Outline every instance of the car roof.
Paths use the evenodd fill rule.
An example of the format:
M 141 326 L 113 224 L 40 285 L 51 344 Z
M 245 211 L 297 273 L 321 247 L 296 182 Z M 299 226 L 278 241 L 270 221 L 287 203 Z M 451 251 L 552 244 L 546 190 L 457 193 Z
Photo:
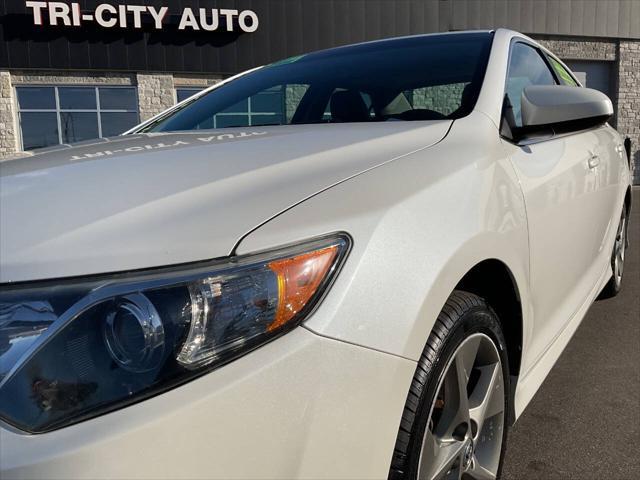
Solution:
M 495 30 L 468 30 L 464 31 L 456 31 L 424 34 L 386 38 L 351 44 L 314 51 L 294 57 L 276 62 L 274 64 L 286 63 L 292 59 L 315 59 L 329 56 L 356 53 L 364 53 L 380 49 L 391 48 L 396 48 L 404 46 L 413 46 L 431 41 L 438 42 L 448 39 L 454 40 L 463 37 L 470 39 L 484 40 L 490 38 L 493 34 Z

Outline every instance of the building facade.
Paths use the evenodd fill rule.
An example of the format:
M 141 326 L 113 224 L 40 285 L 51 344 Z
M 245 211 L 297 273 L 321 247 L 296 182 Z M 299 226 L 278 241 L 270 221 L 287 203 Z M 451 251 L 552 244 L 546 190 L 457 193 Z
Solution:
M 635 164 L 640 166 L 640 0 L 214 0 L 152 1 L 138 0 L 105 2 L 86 0 L 51 2 L 4 0 L 0 9 L 0 158 L 27 149 L 117 134 L 169 107 L 184 98 L 237 72 L 309 51 L 385 37 L 455 30 L 509 28 L 526 33 L 545 45 L 567 63 L 584 85 L 606 92 L 613 101 L 615 112 L 612 124 L 632 141 L 632 154 Z M 250 124 L 253 117 L 263 115 L 260 104 L 269 104 L 268 100 L 240 106 L 231 115 Z M 635 181 L 640 184 L 640 168 L 636 169 Z

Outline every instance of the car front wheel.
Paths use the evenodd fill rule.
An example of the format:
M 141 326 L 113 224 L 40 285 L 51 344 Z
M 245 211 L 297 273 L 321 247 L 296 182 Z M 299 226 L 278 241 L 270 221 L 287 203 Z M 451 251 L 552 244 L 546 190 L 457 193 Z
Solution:
M 624 270 L 627 242 L 627 212 L 626 207 L 623 207 L 621 217 L 619 222 L 611 258 L 612 276 L 603 289 L 599 297 L 601 299 L 614 297 L 620 292 Z
M 437 320 L 418 364 L 404 410 L 389 475 L 389 479 L 499 479 L 507 435 L 506 413 L 509 407 L 509 377 L 505 342 L 497 316 L 482 298 L 466 292 L 455 291 L 447 301 Z

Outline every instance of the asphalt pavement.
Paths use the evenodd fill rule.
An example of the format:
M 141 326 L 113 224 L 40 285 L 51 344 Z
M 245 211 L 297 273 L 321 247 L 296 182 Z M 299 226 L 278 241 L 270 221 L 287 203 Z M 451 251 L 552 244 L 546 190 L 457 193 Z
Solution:
M 635 188 L 630 232 L 630 248 L 627 253 L 622 290 L 617 298 L 595 301 L 570 343 L 532 401 L 511 431 L 503 474 L 505 480 L 535 479 L 624 480 L 640 479 L 640 188 Z

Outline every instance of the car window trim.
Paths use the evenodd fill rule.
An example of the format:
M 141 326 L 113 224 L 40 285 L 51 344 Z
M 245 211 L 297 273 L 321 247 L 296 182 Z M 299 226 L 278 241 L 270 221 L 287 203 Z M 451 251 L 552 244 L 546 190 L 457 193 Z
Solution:
M 509 43 L 509 48 L 507 60 L 507 66 L 504 77 L 504 85 L 501 98 L 502 98 L 501 114 L 499 128 L 499 134 L 501 138 L 515 145 L 519 145 L 521 143 L 502 134 L 504 122 L 506 121 L 504 113 L 508 81 L 514 47 L 516 44 L 521 43 L 530 47 L 537 51 L 541 56 L 545 64 L 551 72 L 552 76 L 559 86 L 558 79 L 553 69 L 549 68 L 548 60 L 544 56 L 538 46 L 522 37 L 512 37 Z M 534 143 L 545 141 L 553 137 L 552 133 L 548 138 L 545 137 Z

